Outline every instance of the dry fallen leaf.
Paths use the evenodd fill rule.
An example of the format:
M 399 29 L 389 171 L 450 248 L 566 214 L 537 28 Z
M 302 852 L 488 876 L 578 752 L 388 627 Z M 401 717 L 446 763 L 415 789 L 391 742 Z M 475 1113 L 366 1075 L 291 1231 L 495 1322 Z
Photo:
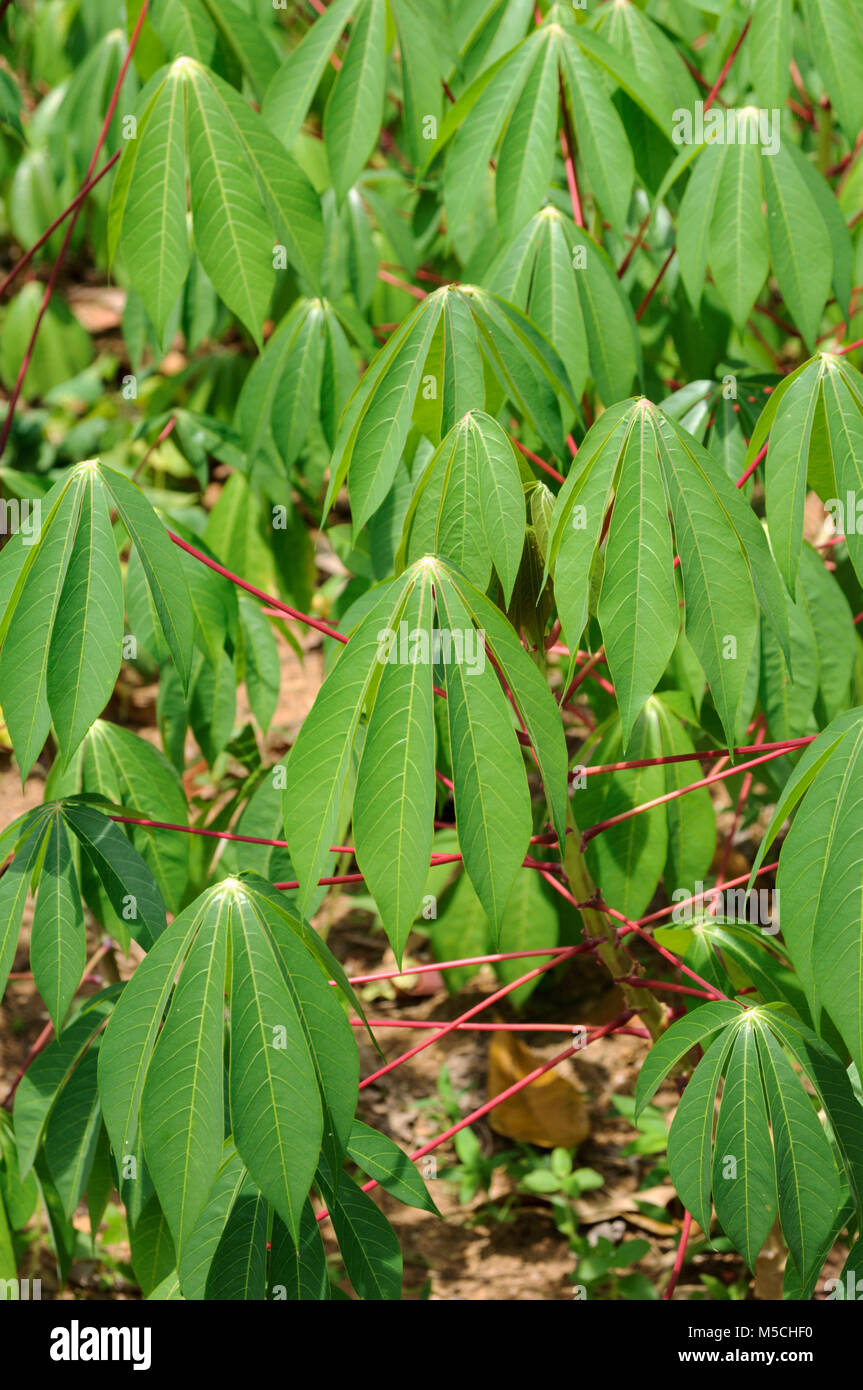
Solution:
M 560 1147 L 575 1148 L 589 1136 L 590 1128 L 587 1108 L 582 1093 L 562 1066 L 546 1073 L 489 1113 L 489 1124 L 494 1131 L 509 1138 L 547 1148 Z M 497 1095 L 541 1065 L 547 1059 L 512 1033 L 497 1030 L 492 1036 L 488 1060 L 487 1083 L 489 1097 Z

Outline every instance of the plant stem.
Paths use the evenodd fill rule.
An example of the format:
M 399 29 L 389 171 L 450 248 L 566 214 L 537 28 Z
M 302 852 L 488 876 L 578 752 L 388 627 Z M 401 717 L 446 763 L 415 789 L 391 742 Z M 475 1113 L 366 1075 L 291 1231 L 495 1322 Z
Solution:
M 632 960 L 618 944 L 616 930 L 603 911 L 598 908 L 581 906 L 580 911 L 586 935 L 598 941 L 597 952 L 614 980 L 623 980 L 632 975 Z M 576 900 L 582 903 L 598 898 L 598 890 L 594 883 L 581 848 L 581 837 L 569 805 L 567 815 L 568 828 L 573 832 L 566 839 L 564 863 L 567 877 Z M 654 1041 L 661 1035 L 665 1026 L 664 1009 L 651 993 L 630 983 L 620 983 L 627 1009 L 637 1011 Z

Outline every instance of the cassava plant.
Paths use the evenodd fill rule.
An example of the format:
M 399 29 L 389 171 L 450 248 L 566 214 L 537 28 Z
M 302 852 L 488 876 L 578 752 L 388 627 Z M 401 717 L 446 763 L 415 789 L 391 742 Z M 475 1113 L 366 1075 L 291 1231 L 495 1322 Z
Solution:
M 11 1037 L 21 999 L 37 992 L 45 1026 L 14 1068 L 0 1114 L 0 1276 L 8 1294 L 30 1270 L 34 1223 L 46 1223 L 61 1282 L 119 1201 L 143 1298 L 316 1300 L 402 1298 L 400 1241 L 371 1188 L 437 1216 L 424 1156 L 562 1061 L 622 1030 L 641 1038 L 635 1116 L 665 1087 L 679 1248 L 660 1273 L 627 1275 L 629 1296 L 673 1296 L 691 1235 L 729 1241 L 750 1272 L 771 1231 L 783 1242 L 785 1298 L 854 1297 L 863 1264 L 863 652 L 853 613 L 863 606 L 863 329 L 863 13 L 857 0 L 587 0 L 29 0 L 0 2 L 1 408 L 0 694 L 5 745 L 26 795 L 0 835 L 0 983 Z M 582 955 L 621 991 L 613 1021 L 575 1030 L 559 1053 L 411 1154 L 359 1117 L 360 1092 L 499 1001 L 531 1021 L 531 995 Z M 396 961 L 440 968 L 454 990 L 491 964 L 498 986 L 389 1059 L 326 937 L 341 892 L 382 924 Z M 305 719 L 276 714 L 285 657 L 323 646 L 325 677 Z M 608 1243 L 590 1297 L 619 1297 L 630 1258 Z M 157 736 L 129 727 L 134 691 L 153 686 Z M 291 733 L 281 760 L 266 737 L 274 721 Z M 347 1279 L 326 1263 L 332 1231 Z

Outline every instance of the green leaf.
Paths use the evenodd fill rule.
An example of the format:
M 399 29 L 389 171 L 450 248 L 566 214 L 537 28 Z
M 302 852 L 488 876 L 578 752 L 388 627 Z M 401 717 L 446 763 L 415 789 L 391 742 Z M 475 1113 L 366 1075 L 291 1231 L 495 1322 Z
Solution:
M 226 901 L 216 899 L 196 934 L 185 959 L 166 1022 L 162 1028 L 151 1058 L 142 1097 L 141 1123 L 148 1166 L 180 1258 L 221 1164 L 224 1119 L 223 1074 L 223 1022 L 229 909 Z
M 679 617 L 672 565 L 673 555 L 671 531 L 655 432 L 645 410 L 635 417 L 624 453 L 620 481 L 617 488 L 608 539 L 598 614 L 621 715 L 624 748 L 628 747 L 634 723 L 665 670 L 677 640 Z
M 558 46 L 554 29 L 543 32 L 544 41 L 538 51 L 508 122 L 499 155 L 496 183 L 497 214 L 502 235 L 508 239 L 514 236 L 529 219 L 546 195 L 552 174 L 558 102 Z
M 863 124 L 863 33 L 853 5 L 846 0 L 802 0 L 808 38 L 819 73 L 847 138 L 853 141 Z
M 399 963 L 425 885 L 433 837 L 435 749 L 431 668 L 434 606 L 431 574 L 427 568 L 419 577 L 400 616 L 399 639 L 404 632 L 408 644 L 405 661 L 395 643 L 382 670 L 363 749 L 354 804 L 354 828 L 357 861 L 376 902 Z
M 610 500 L 615 473 L 632 424 L 629 401 L 607 410 L 589 430 L 555 503 L 545 568 L 553 570 L 556 603 L 567 642 L 571 650 L 578 648 L 588 617 L 591 567 Z
M 437 52 L 438 36 L 434 12 L 415 0 L 392 0 L 391 9 L 395 23 L 401 57 L 401 70 L 404 101 L 403 123 L 412 164 L 418 169 L 424 165 L 429 147 L 425 124 L 430 116 L 439 122 L 442 99 L 442 94 Z
M 298 46 L 288 57 L 271 80 L 264 100 L 263 111 L 264 118 L 286 147 L 290 147 L 299 131 L 329 59 L 336 46 L 339 37 L 355 7 L 355 0 L 335 0 L 314 23 Z
M 276 1216 L 273 1223 L 269 1276 L 269 1297 L 275 1300 L 305 1301 L 329 1300 L 329 1281 L 326 1254 L 320 1232 L 320 1226 L 311 1203 L 307 1200 L 301 1213 L 299 1239 L 295 1244 L 284 1224 Z
M 502 699 L 497 676 L 489 664 L 477 662 L 469 668 L 460 660 L 453 644 L 454 661 L 445 658 L 448 724 L 451 744 L 456 818 L 465 866 L 490 921 L 497 930 L 512 884 L 526 853 L 531 832 L 530 806 L 523 761 L 506 702 Z M 438 570 L 436 584 L 439 622 L 453 634 L 461 634 L 463 642 L 483 640 L 475 634 L 471 616 L 452 583 Z
M 338 200 L 342 201 L 364 166 L 376 143 L 381 123 L 385 95 L 386 69 L 385 39 L 386 19 L 386 0 L 364 0 L 354 20 L 349 44 L 324 113 L 323 131 L 330 171 Z
M 204 0 L 208 15 L 214 24 L 221 32 L 249 79 L 259 100 L 263 97 L 280 65 L 277 50 L 266 30 L 241 6 L 230 0 Z
M 452 129 L 456 131 L 446 162 L 444 172 L 444 198 L 450 234 L 467 223 L 486 184 L 488 163 L 494 152 L 502 125 L 524 84 L 534 53 L 545 41 L 542 35 L 534 34 L 476 78 L 453 108 L 444 124 L 436 150 L 442 147 Z
M 657 415 L 660 457 L 671 507 L 683 581 L 687 636 L 705 672 L 730 747 L 735 743 L 737 719 L 758 630 L 758 606 L 745 552 L 731 520 L 722 507 L 715 480 L 707 474 L 708 456 L 693 443 L 687 448 L 673 423 Z
M 295 1239 L 298 1235 L 300 1213 L 317 1166 L 323 1123 L 317 1080 L 294 999 L 286 983 L 276 953 L 252 903 L 234 887 L 225 888 L 231 896 L 231 1002 L 232 1040 L 230 1064 L 230 1101 L 233 1135 L 239 1152 L 257 1186 L 277 1210 Z
M 117 472 L 102 466 L 101 476 L 111 494 L 119 516 L 138 554 L 159 621 L 182 683 L 184 691 L 188 692 L 194 636 L 194 628 L 188 591 L 182 568 L 177 565 L 173 546 L 163 526 L 139 489 Z
M 49 731 L 51 719 L 46 692 L 50 639 L 57 617 L 60 599 L 73 548 L 78 519 L 83 477 L 76 473 L 33 548 L 32 555 L 25 560 L 15 585 L 18 595 L 12 594 L 4 615 L 5 634 L 0 657 L 0 702 L 23 781 L 42 749 Z
M 821 1042 L 809 1028 L 783 1006 L 765 1010 L 764 1019 L 786 1049 L 802 1067 L 812 1082 L 825 1111 L 841 1154 L 857 1211 L 863 1210 L 863 1109 L 849 1078 L 849 1072 L 827 1045 Z
M 768 1125 L 768 1114 L 758 1056 L 758 1025 L 744 1017 L 737 1030 L 731 1050 L 716 1129 L 713 1166 L 713 1186 L 714 1204 L 719 1222 L 752 1269 L 776 1217 L 777 1203 L 777 1174 Z
M 483 593 L 455 576 L 453 582 L 476 624 L 485 635 L 486 650 L 500 668 L 531 743 L 541 775 L 552 821 L 562 847 L 566 835 L 567 783 L 567 754 L 559 710 L 540 671 L 527 654 L 516 633 L 499 609 Z
M 204 1297 L 208 1300 L 251 1301 L 264 1299 L 266 1291 L 266 1275 L 268 1208 L 266 1200 L 247 1176 L 238 1192 L 215 1250 L 208 1270 Z
M 820 1010 L 825 1008 L 859 1068 L 863 1062 L 863 1018 L 858 1003 L 863 984 L 863 942 L 859 925 L 863 902 L 863 885 L 859 865 L 861 827 L 857 786 L 863 770 L 863 730 L 859 725 L 830 751 L 808 789 L 783 845 L 776 885 L 783 903 L 782 918 L 783 937 L 817 1023 Z
M 724 171 L 727 146 L 712 143 L 691 154 L 696 160 L 681 202 L 678 226 L 677 253 L 681 277 L 693 310 L 698 311 L 705 282 L 714 211 Z
M 139 965 L 123 993 L 100 1048 L 99 1059 L 99 1083 L 105 1123 L 119 1166 L 124 1156 L 135 1154 L 139 1137 L 139 1112 L 148 1070 L 177 972 L 207 911 L 208 899 L 197 901 L 176 917 Z
M 84 748 L 81 790 L 100 794 L 121 807 L 130 818 L 144 818 L 182 825 L 188 824 L 188 807 L 179 775 L 162 753 L 132 731 L 106 721 L 98 720 L 92 726 Z M 127 828 L 135 847 L 150 868 L 169 910 L 175 913 L 181 908 L 190 870 L 190 837 L 181 833 L 131 826 Z
M 615 228 L 621 232 L 626 223 L 631 198 L 634 175 L 634 161 L 623 125 L 607 94 L 602 81 L 579 47 L 571 43 L 564 43 L 562 50 L 562 70 L 571 105 L 579 152 L 596 198 Z
M 217 113 L 232 129 L 255 180 L 259 197 L 279 240 L 285 247 L 287 258 L 315 291 L 320 286 L 324 245 L 324 226 L 320 201 L 312 183 L 298 163 L 279 145 L 274 145 L 266 125 L 234 89 L 213 74 L 208 74 L 211 86 L 214 119 Z M 266 260 L 272 265 L 273 248 L 271 240 Z M 255 234 L 263 246 L 263 232 Z
M 88 1050 L 62 1090 L 51 1111 L 45 1132 L 45 1157 L 67 1219 L 71 1220 L 88 1184 L 101 1128 L 101 1112 L 97 1082 L 97 1049 L 93 1047 Z
M 403 1203 L 439 1215 L 438 1210 L 413 1162 L 393 1140 L 359 1120 L 354 1120 L 348 1150 L 349 1157 L 371 1178 L 375 1178 L 386 1191 Z
M 199 1301 L 205 1298 L 208 1273 L 221 1237 L 240 1191 L 247 1179 L 246 1170 L 236 1151 L 232 1140 L 227 1140 L 223 1146 L 221 1166 L 210 1189 L 195 1227 L 186 1241 L 178 1262 L 180 1285 L 184 1298 Z
M 695 885 L 705 878 L 712 862 L 716 846 L 716 818 L 709 788 L 703 787 L 667 802 L 665 807 L 668 832 L 668 854 L 663 876 L 667 890 L 684 889 L 690 893 L 695 891 Z M 657 716 L 662 756 L 673 756 L 695 752 L 693 742 L 675 714 L 665 703 L 661 692 L 653 706 Z M 685 762 L 665 764 L 665 792 L 678 791 L 691 785 L 693 764 Z
M 413 576 L 409 576 L 399 581 L 381 586 L 376 601 L 340 653 L 300 730 L 287 763 L 284 814 L 287 840 L 300 884 L 299 907 L 304 912 L 313 895 L 337 827 L 341 798 L 351 759 L 352 747 L 363 710 L 383 670 L 378 658 L 382 630 L 395 631 Z
M 47 825 L 43 824 L 38 834 L 32 833 L 22 846 L 17 849 L 14 857 L 0 880 L 0 993 L 5 992 L 8 976 L 13 964 L 26 903 L 30 889 L 31 879 L 45 840 Z
M 790 62 L 792 55 L 792 0 L 760 0 L 753 10 L 751 27 L 747 49 L 753 86 L 761 106 L 770 109 L 783 108 L 788 91 Z
M 353 1031 L 327 977 L 326 963 L 310 944 L 316 933 L 310 928 L 299 931 L 281 905 L 273 903 L 274 891 L 269 884 L 249 874 L 243 879 L 243 887 L 249 889 L 249 900 L 275 947 L 282 967 L 283 978 L 295 1006 L 318 1083 L 324 1123 L 323 1149 L 330 1166 L 337 1172 L 343 1163 L 357 1102 L 359 1071 L 359 1059 Z
M 636 1091 L 636 1118 L 653 1097 L 659 1086 L 675 1065 L 697 1044 L 703 1045 L 707 1038 L 743 1016 L 741 1006 L 729 1000 L 705 1002 L 669 1028 L 652 1047 L 639 1073 Z
M 185 123 L 185 83 L 182 69 L 172 66 L 138 124 L 137 137 L 127 143 L 114 180 L 109 216 L 109 254 L 112 259 L 119 242 L 127 273 L 161 339 L 164 332 L 189 270 L 189 245 L 186 218 Z
M 814 634 L 819 700 L 819 715 L 823 707 L 823 723 L 831 721 L 847 704 L 857 645 L 851 608 L 842 590 L 817 553 L 810 545 L 804 545 L 801 552 L 797 603 L 806 611 Z
M 99 812 L 85 805 L 66 802 L 63 808 L 65 820 L 82 844 L 86 856 L 99 879 L 117 916 L 129 925 L 130 933 L 147 949 L 165 929 L 165 906 L 157 885 L 144 861 L 116 824 Z
M 308 428 L 307 405 L 319 395 L 324 346 L 322 333 L 323 317 L 321 307 L 313 302 L 300 301 L 281 323 L 245 380 L 237 406 L 237 423 L 246 442 L 249 464 L 253 471 L 259 459 L 271 465 L 278 476 L 293 465 L 302 449 Z
M 130 1231 L 131 1263 L 143 1295 L 146 1299 L 175 1268 L 176 1258 L 167 1221 L 154 1195 L 149 1200 Z
M 712 1041 L 690 1077 L 676 1110 L 668 1135 L 668 1164 L 677 1193 L 684 1206 L 694 1217 L 705 1233 L 709 1233 L 712 1213 L 711 1202 L 711 1163 L 716 1095 L 728 1055 L 736 1035 L 733 1027 L 725 1027 Z
M 833 254 L 829 233 L 806 183 L 788 153 L 780 146 L 773 156 L 762 156 L 761 161 L 767 211 L 767 225 L 772 261 L 778 285 L 787 306 L 806 343 L 814 348 L 825 303 L 829 295 L 833 266 Z
M 263 214 L 255 185 L 249 177 L 249 167 L 245 146 L 234 124 L 226 116 L 225 105 L 209 72 L 190 60 L 185 60 L 190 180 L 196 251 L 207 274 L 221 298 L 248 328 L 258 345 L 262 347 L 262 327 L 275 283 L 272 230 Z
M 111 1013 L 113 998 L 107 991 L 90 998 L 65 1029 L 60 1039 L 52 1043 L 36 1057 L 23 1076 L 16 1091 L 13 1114 L 20 1176 L 25 1179 L 33 1166 L 51 1112 L 80 1059 Z
M 711 222 L 709 245 L 709 259 L 716 285 L 736 325 L 743 328 L 765 280 L 769 266 L 767 234 L 762 214 L 761 155 L 754 144 L 743 142 L 724 146 L 724 155 Z M 738 136 L 743 137 L 747 116 L 743 112 L 738 118 Z
M 349 1279 L 360 1298 L 369 1301 L 391 1301 L 400 1299 L 402 1286 L 402 1258 L 398 1240 L 390 1224 L 382 1212 L 347 1174 L 340 1178 L 338 1194 L 331 1207 L 332 1221 Z
M 52 817 L 45 856 L 42 866 L 31 934 L 30 955 L 35 984 L 44 1000 L 57 1035 L 61 1032 L 64 1018 L 80 982 L 86 961 L 86 938 L 80 893 L 69 843 L 60 813 Z
M 74 545 L 58 603 L 56 620 L 51 637 L 46 678 L 47 697 L 63 758 L 67 762 L 109 700 L 120 669 L 124 623 L 121 574 L 108 512 L 106 492 L 94 466 L 82 474 L 81 503 Z
M 786 1055 L 768 1028 L 759 1028 L 758 1043 L 768 1102 L 775 1149 L 779 1210 L 783 1234 L 802 1277 L 806 1279 L 821 1255 L 821 1247 L 830 1232 L 840 1197 L 838 1174 L 829 1142 L 811 1102 Z
M 851 730 L 858 731 L 861 721 L 860 712 L 855 710 L 838 716 L 818 738 L 804 750 L 782 792 L 758 850 L 750 876 L 748 891 L 752 887 L 754 877 L 766 854 L 793 808 L 810 786 L 837 746 Z
M 630 918 L 637 918 L 645 911 L 665 866 L 668 855 L 668 822 L 665 807 L 656 807 L 611 825 L 591 839 L 587 847 L 588 864 L 596 881 L 601 884 L 604 898 L 610 905 Z M 589 779 L 585 788 L 577 790 L 574 804 L 580 828 L 586 830 L 593 824 L 610 820 L 662 795 L 666 787 L 663 767 L 655 764 Z M 652 697 L 637 719 L 626 751 L 627 757 L 636 760 L 656 758 L 662 754 L 657 700 Z M 596 752 L 601 762 L 622 760 L 622 728 L 619 720 L 614 720 L 607 738 Z
M 770 429 L 770 443 L 765 463 L 765 490 L 772 545 L 778 568 L 790 593 L 795 593 L 797 571 L 802 543 L 807 473 L 816 412 L 825 376 L 823 360 L 816 359 L 809 364 L 799 377 L 794 389 L 783 396 L 776 410 Z
M 834 358 L 824 357 L 823 386 L 827 431 L 837 491 L 846 504 L 850 495 L 854 508 L 863 484 L 863 401 L 853 389 L 842 368 Z M 846 542 L 853 567 L 859 576 L 863 571 L 863 537 L 858 526 L 848 524 L 845 528 Z

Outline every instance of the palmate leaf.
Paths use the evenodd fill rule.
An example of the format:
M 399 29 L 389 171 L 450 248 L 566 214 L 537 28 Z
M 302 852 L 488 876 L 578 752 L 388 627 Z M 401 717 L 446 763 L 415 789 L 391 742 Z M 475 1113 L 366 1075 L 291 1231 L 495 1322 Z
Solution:
M 484 188 L 486 167 L 498 148 L 496 190 L 499 225 L 505 236 L 511 236 L 537 211 L 546 192 L 551 171 L 550 154 L 557 115 L 559 82 L 563 85 L 573 122 L 580 157 L 595 198 L 615 227 L 622 230 L 629 207 L 634 171 L 633 157 L 623 125 L 607 91 L 611 85 L 620 87 L 647 115 L 668 142 L 672 115 L 665 97 L 658 101 L 656 86 L 644 81 L 628 57 L 587 26 L 575 24 L 570 7 L 555 3 L 538 28 L 475 77 L 446 118 L 431 158 L 449 146 L 444 173 L 444 195 L 450 230 L 467 224 Z
M 612 485 L 616 476 L 616 499 L 607 551 L 599 616 L 605 641 L 622 671 L 622 711 L 627 734 L 675 646 L 677 594 L 665 539 L 665 506 L 670 508 L 683 583 L 686 635 L 708 679 L 715 704 L 730 743 L 734 743 L 738 717 L 757 634 L 760 602 L 785 654 L 788 650 L 788 615 L 782 587 L 764 535 L 753 513 L 708 453 L 670 417 L 646 402 L 629 402 L 605 412 L 588 433 L 553 510 L 547 565 L 554 574 L 558 606 L 570 648 L 578 645 L 587 616 L 587 584 Z M 642 646 L 658 648 L 654 664 L 626 675 L 633 626 L 643 631 Z M 632 568 L 627 558 L 633 546 L 639 555 L 638 571 L 646 591 L 643 606 L 638 588 L 632 605 Z M 667 501 L 661 503 L 656 478 L 661 479 Z M 638 690 L 629 689 L 636 674 L 641 682 Z M 614 523 L 622 500 L 623 519 Z M 645 529 L 648 514 L 654 535 Z
M 222 1081 L 225 1024 L 224 1001 L 227 955 L 230 946 L 230 1032 L 229 1095 L 232 1137 L 258 1191 L 270 1201 L 296 1238 L 300 1210 L 316 1170 L 321 1144 L 341 1163 L 355 1110 L 358 1060 L 352 1032 L 315 957 L 285 925 L 282 913 L 272 905 L 270 886 L 249 876 L 217 884 L 177 917 L 135 973 L 121 1000 L 119 1020 L 106 1035 L 100 1057 L 100 1088 L 106 1125 L 116 1154 L 128 1154 L 136 1149 L 140 1125 L 153 1182 L 182 1263 L 188 1243 L 198 1250 L 189 1279 L 196 1287 L 204 1277 L 198 1223 L 211 1221 L 204 1208 L 222 1169 L 225 1114 Z
M 142 946 L 149 948 L 165 929 L 165 906 L 157 884 L 144 860 L 116 824 L 99 811 L 70 797 L 62 805 L 65 822 L 82 846 L 84 858 L 96 876 L 117 917 Z
M 859 1180 L 863 1111 L 855 1100 L 841 1064 L 797 1018 L 771 1007 L 728 1014 L 736 1005 L 709 1004 L 672 1027 L 647 1058 L 648 1082 L 639 1084 L 638 1106 L 645 1104 L 657 1082 L 658 1072 L 666 1073 L 699 1032 L 700 1041 L 718 1033 L 696 1067 L 679 1104 L 669 1134 L 669 1163 L 672 1177 L 681 1199 L 707 1232 L 711 1217 L 711 1190 L 718 1220 L 752 1268 L 778 1210 L 783 1233 L 804 1283 L 823 1262 L 823 1246 L 830 1235 L 842 1200 L 839 1177 L 830 1141 L 792 1063 L 798 1061 L 816 1086 L 853 1183 Z M 717 1088 L 724 1077 L 718 1120 L 714 1114 Z M 722 1013 L 727 1021 L 715 1027 Z
M 191 207 L 197 256 L 216 291 L 262 346 L 262 325 L 275 283 L 273 250 L 274 232 L 284 244 L 292 264 L 315 286 L 320 270 L 323 230 L 319 201 L 306 175 L 280 145 L 273 148 L 263 121 L 233 89 L 194 56 L 182 56 L 170 66 L 140 116 L 138 138 L 128 142 L 115 174 L 109 213 L 109 256 L 120 254 L 135 289 L 160 333 L 164 330 L 188 271 L 189 255 L 186 222 L 186 146 L 188 142 Z
M 479 589 L 487 589 L 493 563 L 502 584 L 505 602 L 510 601 L 524 547 L 525 514 L 524 491 L 518 462 L 505 432 L 487 413 L 471 411 L 448 433 L 430 459 L 418 483 L 405 518 L 397 562 L 414 561 L 427 554 L 437 554 L 456 565 Z
M 788 587 L 792 592 L 802 545 L 803 511 L 807 487 L 815 489 L 830 508 L 838 530 L 845 533 L 850 558 L 858 574 L 863 574 L 863 546 L 856 521 L 856 500 L 863 484 L 863 377 L 844 357 L 821 352 L 783 380 L 762 411 L 750 443 L 746 464 L 750 463 L 769 437 L 765 481 L 768 520 L 777 563 Z
M 752 137 L 759 111 L 748 106 L 735 114 L 734 142 L 719 141 L 706 129 L 706 141 L 691 157 L 695 161 L 679 211 L 678 252 L 682 278 L 693 307 L 698 310 L 708 264 L 735 323 L 743 328 L 771 264 L 788 312 L 810 346 L 814 345 L 834 271 L 834 243 L 841 258 L 845 253 L 841 230 L 836 234 L 832 190 L 820 174 L 779 144 L 772 154 Z M 766 202 L 766 224 L 761 210 Z
M 456 375 L 445 370 L 450 352 L 454 362 L 463 362 L 467 319 L 471 318 L 480 356 L 501 389 L 553 450 L 562 457 L 566 447 L 558 397 L 564 397 L 576 411 L 568 392 L 566 370 L 556 352 L 525 315 L 487 291 L 465 285 L 444 287 L 428 296 L 405 320 L 377 355 L 345 407 L 334 448 L 325 512 L 329 510 L 346 478 L 349 487 L 355 536 L 385 498 L 392 485 L 414 413 L 424 398 L 440 402 L 442 422 L 455 421 L 457 410 L 486 407 L 486 399 L 466 400 Z M 457 312 L 446 304 L 449 298 L 460 300 Z M 439 358 L 432 346 L 444 334 Z M 430 369 L 439 359 L 444 369 L 439 375 Z
M 502 248 L 487 276 L 490 288 L 526 312 L 563 359 L 573 395 L 580 398 L 588 378 L 592 378 L 600 398 L 607 404 L 628 395 L 635 376 L 641 374 L 641 349 L 632 310 L 604 249 L 557 209 L 549 206 L 537 213 L 523 230 Z
M 370 724 L 359 770 L 355 803 L 358 861 L 380 887 L 376 897 L 393 944 L 400 951 L 425 883 L 430 844 L 435 732 L 430 701 L 433 659 L 442 665 L 447 686 L 447 707 L 459 840 L 467 868 L 490 920 L 497 925 L 530 836 L 529 796 L 511 712 L 487 651 L 512 691 L 537 756 L 556 826 L 563 827 L 565 814 L 565 753 L 560 722 L 550 693 L 502 615 L 485 597 L 440 561 L 428 556 L 375 592 L 371 609 L 351 633 L 302 728 L 288 760 L 284 804 L 286 835 L 299 880 L 301 906 L 311 900 L 334 834 L 360 720 L 365 712 Z M 428 648 L 429 586 L 433 584 L 442 639 L 439 656 Z M 426 785 L 413 774 L 416 769 L 429 779 Z M 406 614 L 416 613 L 413 630 Z
M 84 744 L 81 775 L 81 791 L 106 797 L 132 818 L 146 818 L 184 825 L 188 823 L 188 808 L 179 775 L 163 754 L 148 742 L 120 726 L 98 719 L 93 725 Z M 129 826 L 126 831 L 155 878 L 167 907 L 174 912 L 179 911 L 190 874 L 190 849 L 188 836 Z
M 355 383 L 355 371 L 346 335 L 332 307 L 324 300 L 300 300 L 284 319 L 246 379 L 237 404 L 237 425 L 247 446 L 247 463 L 252 479 L 273 480 L 277 488 L 282 488 L 285 476 L 299 456 L 309 431 L 309 404 L 318 400 L 322 426 L 332 444 L 329 415 L 339 415 Z

